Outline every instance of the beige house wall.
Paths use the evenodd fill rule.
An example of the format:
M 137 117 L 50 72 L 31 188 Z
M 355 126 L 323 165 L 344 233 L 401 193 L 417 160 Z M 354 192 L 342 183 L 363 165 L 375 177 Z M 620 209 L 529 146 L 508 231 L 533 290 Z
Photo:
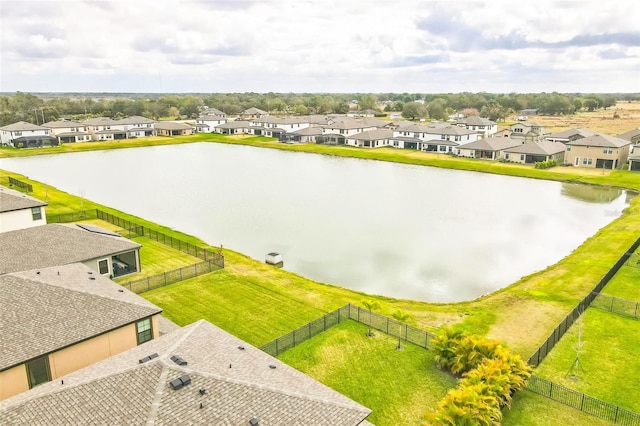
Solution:
M 28 390 L 29 388 L 27 377 L 26 368 L 24 364 L 22 364 L 4 371 L 0 372 L 0 401 L 9 397 Z
M 32 212 L 30 208 L 0 213 L 0 232 L 7 232 L 21 229 L 25 229 L 46 224 L 46 215 L 45 206 L 40 206 L 41 212 L 41 219 L 35 221 L 33 218 Z
M 84 341 L 52 353 L 48 356 L 51 379 L 56 379 L 137 346 L 137 338 L 136 327 L 134 323 Z M 25 363 L 4 371 L 0 372 L 0 401 L 29 389 Z M 152 320 L 153 339 L 159 338 L 159 330 L 158 315 L 153 315 Z
M 597 163 L 597 159 L 614 160 L 618 160 L 617 168 L 620 169 L 626 164 L 629 153 L 629 145 L 618 148 L 613 148 L 613 152 L 610 154 L 604 154 L 605 147 L 589 146 L 574 146 L 568 145 L 565 154 L 565 158 L 564 162 L 579 167 L 595 168 Z M 591 158 L 592 160 L 591 164 L 583 164 L 583 158 Z M 579 158 L 579 163 L 576 165 L 576 158 Z

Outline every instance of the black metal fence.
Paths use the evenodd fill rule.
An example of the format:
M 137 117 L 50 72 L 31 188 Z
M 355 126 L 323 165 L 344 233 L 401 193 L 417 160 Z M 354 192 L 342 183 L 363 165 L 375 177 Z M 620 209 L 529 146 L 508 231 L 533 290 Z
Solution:
M 529 365 L 538 366 L 555 345 L 571 326 L 584 312 L 591 304 L 595 300 L 596 296 L 613 277 L 640 245 L 640 237 L 632 245 L 618 260 L 612 267 L 596 285 L 590 293 L 585 296 L 578 304 L 554 330 L 546 340 L 528 360 Z
M 208 262 L 209 260 L 220 268 L 224 268 L 224 257 L 221 251 L 215 252 L 181 240 L 149 228 L 124 218 L 96 209 L 97 218 L 113 224 L 123 229 L 128 233 L 127 237 L 143 236 L 156 241 L 193 256 Z
M 65 213 L 51 214 L 47 214 L 47 223 L 67 223 L 79 221 L 83 220 L 96 219 L 97 217 L 97 211 L 94 209 L 87 209 L 89 210 L 76 211 Z
M 591 307 L 607 311 L 621 315 L 636 318 L 640 318 L 640 302 L 637 302 L 625 299 L 618 298 L 600 293 L 593 293 L 594 297 Z
M 625 409 L 606 402 L 539 377 L 534 375 L 529 379 L 526 389 L 594 416 L 611 422 L 617 424 L 629 426 L 640 426 L 640 414 Z
M 351 305 L 346 305 L 342 307 L 308 323 L 307 324 L 260 347 L 261 350 L 275 357 L 286 351 L 340 323 L 349 318 L 349 312 Z
M 27 192 L 33 192 L 33 188 L 32 185 L 14 178 L 12 177 L 8 177 L 10 187 L 16 187 L 26 191 Z
M 400 338 L 417 345 L 428 349 L 432 340 L 436 337 L 434 334 L 418 329 L 407 324 L 385 316 L 372 312 L 367 309 L 357 306 L 349 304 L 348 307 L 349 318 L 370 326 L 374 329 L 381 331 L 389 335 Z
M 170 271 L 121 283 L 121 285 L 138 294 L 157 288 L 195 277 L 220 269 L 212 260 L 209 260 L 198 263 Z
M 390 318 L 351 304 L 348 304 L 305 325 L 260 347 L 261 350 L 273 356 L 277 356 L 307 340 L 348 319 L 356 321 L 392 336 L 400 338 L 428 349 L 431 341 L 435 335 Z

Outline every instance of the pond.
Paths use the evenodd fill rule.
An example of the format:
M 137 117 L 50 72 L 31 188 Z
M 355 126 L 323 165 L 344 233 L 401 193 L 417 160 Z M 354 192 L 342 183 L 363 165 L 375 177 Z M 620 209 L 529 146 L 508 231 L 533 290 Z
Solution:
M 0 159 L 1 169 L 14 171 L 63 190 L 199 237 L 209 244 L 229 248 L 264 262 L 266 253 L 277 252 L 283 256 L 285 269 L 312 279 L 374 294 L 425 301 L 446 302 L 470 300 L 509 285 L 522 277 L 556 263 L 601 228 L 620 215 L 632 196 L 623 190 L 401 164 L 213 143 L 188 144 L 66 154 Z

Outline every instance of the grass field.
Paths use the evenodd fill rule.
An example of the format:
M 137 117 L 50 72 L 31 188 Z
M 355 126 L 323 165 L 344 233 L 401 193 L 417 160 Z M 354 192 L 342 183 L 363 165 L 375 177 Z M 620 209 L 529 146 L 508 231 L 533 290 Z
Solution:
M 421 328 L 432 329 L 449 324 L 473 333 L 501 340 L 517 353 L 528 357 L 575 305 L 595 284 L 640 234 L 640 199 L 636 199 L 619 218 L 587 240 L 571 254 L 548 268 L 525 277 L 508 287 L 474 301 L 449 304 L 434 304 L 367 295 L 327 284 L 317 283 L 300 276 L 274 268 L 235 252 L 224 249 L 226 269 L 145 293 L 145 297 L 162 308 L 167 317 L 182 325 L 204 318 L 255 345 L 260 345 L 347 303 L 361 304 L 362 300 L 379 301 L 379 313 L 390 315 L 399 308 L 412 315 L 411 324 Z M 140 139 L 115 144 L 111 142 L 66 145 L 62 147 L 38 150 L 16 150 L 0 149 L 0 156 L 45 154 L 79 150 L 106 149 L 199 141 L 213 141 L 325 154 L 444 167 L 535 178 L 600 184 L 640 190 L 640 173 L 567 168 L 540 170 L 531 167 L 389 149 L 372 150 L 312 145 L 288 145 L 257 137 L 228 138 L 202 134 L 191 137 Z M 47 213 L 60 213 L 97 207 L 137 221 L 149 227 L 192 243 L 204 246 L 203 242 L 196 238 L 79 198 L 16 174 L 0 170 L 0 184 L 6 184 L 6 175 L 34 184 L 34 196 L 48 201 Z M 572 409 L 523 391 L 516 399 L 513 409 L 505 419 L 505 424 L 576 424 L 562 419 L 581 419 L 581 414 Z M 631 281 L 635 272 L 630 269 L 628 277 L 616 277 L 605 290 L 619 297 L 631 297 L 636 291 Z M 385 419 L 393 419 L 394 401 L 374 398 L 376 406 L 368 405 L 377 412 L 389 410 L 389 417 L 381 417 L 380 424 L 388 424 Z M 617 362 L 610 362 L 607 368 L 626 370 L 627 358 L 619 358 Z M 365 383 L 375 379 L 376 372 L 364 370 L 361 374 Z M 160 265 L 164 254 L 150 250 L 145 256 L 156 259 Z M 327 352 L 346 343 L 338 340 L 329 340 Z M 597 419 L 587 416 L 590 421 L 579 424 L 598 424 Z M 428 408 L 426 403 L 421 406 L 420 415 Z M 412 418 L 418 420 L 418 411 Z
M 637 382 L 640 377 L 640 359 L 636 350 L 640 341 L 640 320 L 616 315 L 608 312 L 590 308 L 583 314 L 582 325 L 578 322 L 568 331 L 536 370 L 535 374 L 539 376 L 635 412 L 640 412 L 640 389 Z M 576 350 L 581 327 L 580 368 L 572 368 L 576 359 Z
M 371 338 L 367 337 L 367 326 L 353 321 L 346 321 L 282 354 L 279 359 L 354 400 L 374 410 L 367 420 L 378 425 L 421 425 L 424 421 L 424 414 L 437 404 L 449 389 L 456 386 L 455 378 L 439 370 L 435 365 L 432 352 L 408 343 L 403 345 L 403 350 L 396 350 L 397 339 L 378 332 Z

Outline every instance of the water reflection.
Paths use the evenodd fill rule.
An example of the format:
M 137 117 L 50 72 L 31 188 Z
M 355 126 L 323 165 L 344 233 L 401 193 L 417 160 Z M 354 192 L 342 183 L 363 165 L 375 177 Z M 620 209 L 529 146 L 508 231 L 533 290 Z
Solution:
M 623 194 L 624 190 L 616 188 L 606 187 L 576 183 L 562 183 L 561 192 L 562 195 L 583 201 L 593 203 L 609 203 L 615 200 Z M 627 195 L 627 201 L 628 199 L 628 194 Z

